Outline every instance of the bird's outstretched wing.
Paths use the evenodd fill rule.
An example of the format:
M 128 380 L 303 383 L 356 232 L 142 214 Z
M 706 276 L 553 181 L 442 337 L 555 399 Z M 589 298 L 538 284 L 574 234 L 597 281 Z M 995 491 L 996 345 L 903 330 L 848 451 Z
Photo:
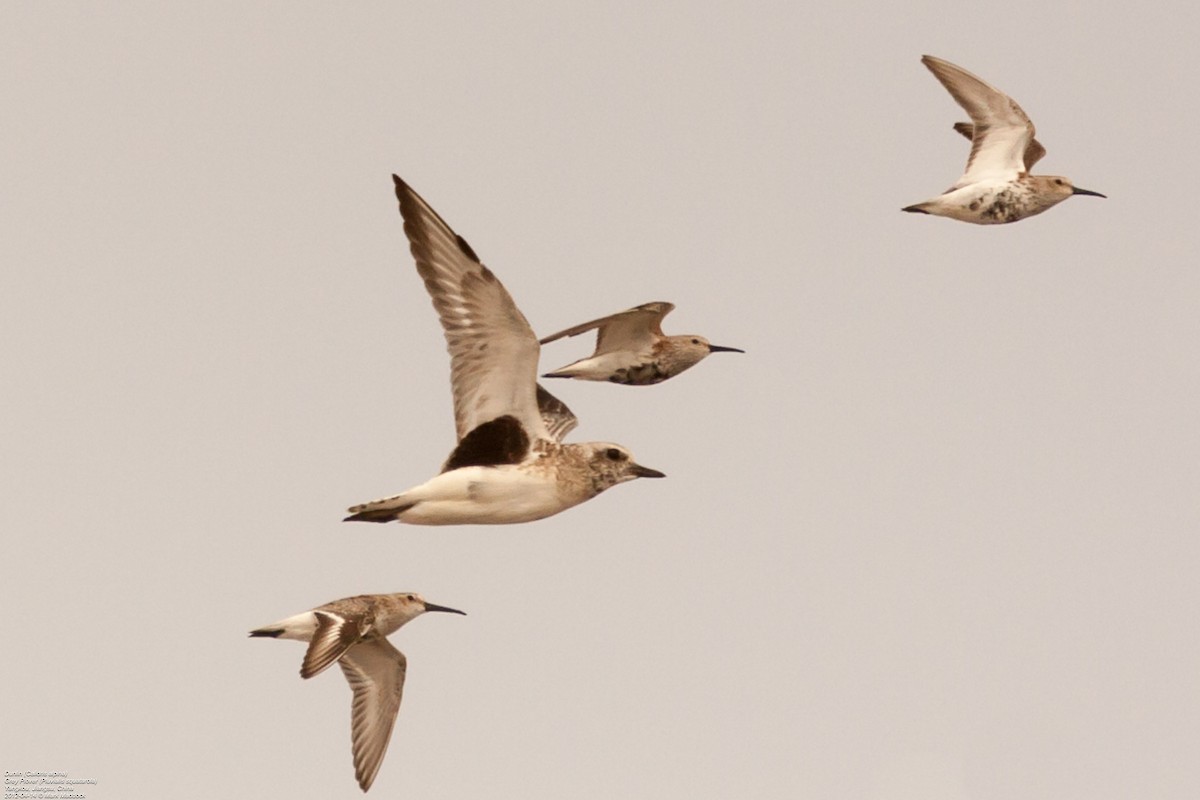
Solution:
M 1026 171 L 1025 156 L 1028 145 L 1035 135 L 1034 125 L 1015 101 L 968 71 L 941 59 L 926 54 L 921 60 L 970 117 L 973 125 L 972 147 L 964 173 L 951 189 L 989 179 L 1011 179 Z
M 542 345 L 564 337 L 574 336 L 598 328 L 596 348 L 594 355 L 619 351 L 639 351 L 649 347 L 663 335 L 661 327 L 662 320 L 674 307 L 673 303 L 659 301 L 646 303 L 630 309 L 574 326 L 541 339 Z
M 339 662 L 353 692 L 352 709 L 352 748 L 357 780 L 362 790 L 367 791 L 375 778 L 386 752 L 401 701 L 406 669 L 406 657 L 385 639 L 380 637 L 367 640 L 349 649 Z
M 539 344 L 531 327 L 497 277 L 481 263 L 467 242 L 453 231 L 431 207 L 398 176 L 392 176 L 410 248 L 443 327 L 451 359 L 451 380 L 458 441 L 481 424 L 507 414 L 517 419 L 531 439 L 549 438 L 538 409 L 535 391 Z

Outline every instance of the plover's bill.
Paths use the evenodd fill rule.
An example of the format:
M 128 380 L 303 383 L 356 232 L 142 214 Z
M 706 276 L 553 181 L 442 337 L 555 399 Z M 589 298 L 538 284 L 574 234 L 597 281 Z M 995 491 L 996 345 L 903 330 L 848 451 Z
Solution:
M 300 676 L 306 679 L 316 675 L 337 661 L 353 690 L 352 713 L 352 748 L 357 780 L 364 793 L 369 789 L 382 763 L 401 701 L 406 671 L 406 657 L 388 642 L 386 637 L 414 618 L 426 612 L 466 613 L 459 610 L 427 603 L 418 593 L 359 595 L 337 600 L 250 632 L 250 636 L 301 640 L 310 643 L 301 665 Z
M 663 477 L 663 473 L 638 465 L 624 446 L 602 442 L 564 444 L 561 440 L 578 422 L 568 408 L 535 383 L 540 345 L 531 327 L 497 277 L 479 261 L 473 250 L 401 178 L 393 176 L 405 229 L 416 264 L 440 318 L 451 355 L 451 379 L 458 442 L 438 476 L 399 495 L 354 506 L 346 520 L 381 522 L 395 520 L 416 524 L 495 524 L 527 522 L 550 516 L 585 501 L 614 485 L 642 477 Z
M 659 301 L 646 303 L 630 309 L 572 327 L 541 339 L 543 345 L 561 338 L 575 336 L 594 329 L 598 331 L 595 350 L 592 355 L 542 376 L 611 382 L 628 385 L 648 385 L 662 382 L 695 365 L 713 352 L 745 352 L 737 348 L 712 345 L 703 337 L 696 335 L 664 335 L 661 326 L 662 319 L 675 307 L 672 303 Z
M 953 186 L 936 198 L 905 207 L 904 211 L 938 215 L 976 224 L 997 224 L 1017 221 L 1042 212 L 1073 195 L 1105 196 L 1100 193 L 1076 187 L 1066 178 L 1057 176 L 1031 176 L 1028 171 L 1047 152 L 1036 139 L 1034 125 L 1015 101 L 969 72 L 944 60 L 926 54 L 921 60 L 971 118 L 971 123 L 956 123 L 954 129 L 971 139 L 972 145 L 965 172 Z

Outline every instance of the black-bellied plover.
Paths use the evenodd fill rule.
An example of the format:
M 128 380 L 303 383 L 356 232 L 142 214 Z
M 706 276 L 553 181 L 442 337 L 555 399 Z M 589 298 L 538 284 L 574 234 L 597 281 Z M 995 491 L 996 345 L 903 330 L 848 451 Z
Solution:
M 596 347 L 592 355 L 546 374 L 541 377 L 605 381 L 628 385 L 649 385 L 659 383 L 677 375 L 715 352 L 745 352 L 737 348 L 713 345 L 699 335 L 663 335 L 661 321 L 674 307 L 672 303 L 659 301 L 646 303 L 630 309 L 572 327 L 541 339 L 542 345 L 597 329 Z
M 394 520 L 415 524 L 497 524 L 526 522 L 548 517 L 585 501 L 615 485 L 641 477 L 663 477 L 663 473 L 636 464 L 627 448 L 607 442 L 564 444 L 561 438 L 578 423 L 568 408 L 535 383 L 539 346 L 536 335 L 497 277 L 483 265 L 466 241 L 455 233 L 425 201 L 397 176 L 393 176 L 410 248 L 443 327 L 451 358 L 451 379 L 458 443 L 436 477 L 399 495 L 353 506 L 347 520 L 382 522 Z
M 1014 100 L 964 69 L 936 57 L 926 55 L 921 59 L 971 118 L 971 123 L 956 123 L 954 129 L 971 139 L 972 145 L 965 173 L 945 193 L 933 199 L 905 207 L 904 211 L 937 215 L 978 224 L 995 224 L 1013 222 L 1041 213 L 1073 195 L 1105 196 L 1100 193 L 1076 187 L 1066 178 L 1057 176 L 1031 176 L 1028 171 L 1047 152 L 1035 138 L 1035 126 Z
M 357 781 L 364 793 L 370 788 L 383 760 L 401 701 L 406 671 L 406 657 L 387 641 L 386 637 L 414 618 L 426 612 L 466 613 L 458 610 L 429 603 L 415 592 L 356 596 L 337 600 L 252 631 L 249 636 L 301 640 L 309 643 L 299 674 L 306 679 L 315 676 L 337 661 L 353 690 L 352 713 L 352 749 Z

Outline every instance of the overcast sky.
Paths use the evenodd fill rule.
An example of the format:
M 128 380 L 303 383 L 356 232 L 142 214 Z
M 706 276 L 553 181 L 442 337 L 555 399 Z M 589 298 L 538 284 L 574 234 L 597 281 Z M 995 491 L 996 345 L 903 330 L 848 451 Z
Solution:
M 96 781 L 86 798 L 358 797 L 349 748 L 350 692 L 337 670 L 301 681 L 302 644 L 248 639 L 250 629 L 349 594 L 413 590 L 469 616 L 427 615 L 390 638 L 410 659 L 404 703 L 372 798 L 837 798 L 949 800 L 1200 797 L 1200 589 L 1200 228 L 1195 194 L 1199 15 L 1193 3 L 1117 4 L 442 2 L 432 3 L 6 3 L 0 28 L 0 512 L 4 657 L 0 662 L 0 760 L 5 771 L 61 771 Z M 417 189 L 497 273 L 539 334 L 655 299 L 678 305 L 664 327 L 748 351 L 715 357 L 656 388 L 558 382 L 550 387 L 582 420 L 571 440 L 616 440 L 669 478 L 623 485 L 557 517 L 521 526 L 435 528 L 341 523 L 347 505 L 398 492 L 431 477 L 455 443 L 444 339 L 405 242 L 390 173 Z M 899 212 L 945 189 L 961 174 L 969 144 L 950 129 L 964 114 L 918 59 L 927 52 L 960 64 L 1018 99 L 1049 152 L 1037 168 L 1110 196 L 1077 198 L 1017 225 L 984 227 Z M 544 349 L 547 370 L 591 351 L 576 338 Z

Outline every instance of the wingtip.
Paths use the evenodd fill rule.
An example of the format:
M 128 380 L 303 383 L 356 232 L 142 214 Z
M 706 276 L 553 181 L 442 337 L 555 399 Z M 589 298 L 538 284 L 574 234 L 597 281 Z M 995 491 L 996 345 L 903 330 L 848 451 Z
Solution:
M 930 212 L 925 209 L 920 207 L 920 205 L 913 205 L 906 207 L 904 207 L 900 210 L 904 212 L 914 213 L 929 214 Z

